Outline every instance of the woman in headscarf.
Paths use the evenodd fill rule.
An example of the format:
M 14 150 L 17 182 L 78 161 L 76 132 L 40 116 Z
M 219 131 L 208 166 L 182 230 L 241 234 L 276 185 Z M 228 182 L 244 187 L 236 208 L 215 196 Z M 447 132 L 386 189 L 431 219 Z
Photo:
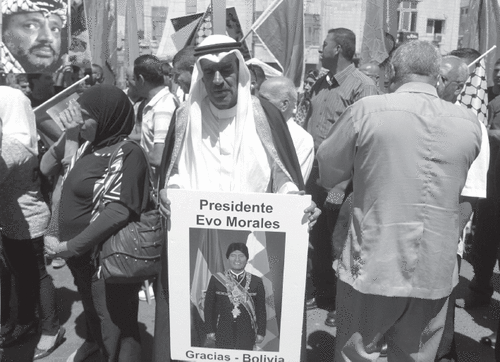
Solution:
M 0 161 L 0 221 L 3 251 L 7 266 L 3 271 L 1 287 L 2 305 L 1 321 L 4 328 L 0 337 L 0 348 L 7 348 L 36 334 L 39 322 L 42 334 L 34 354 L 34 359 L 43 358 L 49 354 L 62 343 L 65 332 L 58 319 L 55 297 L 55 289 L 52 278 L 46 271 L 44 252 L 44 236 L 50 215 L 48 207 L 40 193 L 40 181 L 38 173 L 38 153 L 35 117 L 28 100 L 22 92 L 10 87 L 0 86 L 0 115 L 2 126 Z M 10 285 L 8 281 L 11 275 L 4 275 L 7 271 L 11 273 L 14 279 L 18 301 L 17 323 L 9 323 L 8 319 L 11 314 L 9 309 Z M 39 305 L 39 319 L 36 311 Z
M 143 152 L 137 144 L 129 142 L 123 143 L 134 127 L 134 109 L 125 93 L 112 85 L 96 85 L 83 92 L 78 101 L 79 105 L 73 103 L 62 116 L 69 122 L 75 122 L 81 125 L 80 134 L 87 142 L 81 146 L 74 159 L 63 184 L 59 212 L 59 234 L 61 243 L 48 246 L 49 254 L 66 257 L 82 300 L 88 327 L 91 336 L 74 354 L 74 361 L 82 361 L 98 348 L 107 362 L 141 361 L 141 352 L 138 322 L 138 301 L 137 294 L 141 287 L 141 283 L 121 284 L 106 283 L 100 275 L 98 253 L 100 245 L 131 220 L 138 220 L 141 212 L 145 211 L 149 200 L 148 166 Z M 111 178 L 107 171 L 111 154 L 120 147 L 111 169 Z M 105 207 L 99 206 L 101 198 Z

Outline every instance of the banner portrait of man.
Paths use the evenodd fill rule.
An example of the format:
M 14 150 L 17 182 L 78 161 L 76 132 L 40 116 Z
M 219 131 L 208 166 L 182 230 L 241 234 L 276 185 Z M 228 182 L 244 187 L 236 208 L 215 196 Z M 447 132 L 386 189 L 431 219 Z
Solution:
M 68 43 L 67 36 L 67 3 L 63 0 L 2 0 L 2 41 L 0 45 L 0 62 L 4 73 L 47 73 L 54 72 L 62 63 L 62 55 L 67 54 Z
M 191 299 L 193 307 L 192 312 L 192 345 L 226 349 L 279 351 L 279 326 L 281 306 L 281 297 L 285 241 L 283 233 L 272 233 L 240 231 L 205 229 L 191 229 Z M 270 264 L 270 259 L 275 262 Z

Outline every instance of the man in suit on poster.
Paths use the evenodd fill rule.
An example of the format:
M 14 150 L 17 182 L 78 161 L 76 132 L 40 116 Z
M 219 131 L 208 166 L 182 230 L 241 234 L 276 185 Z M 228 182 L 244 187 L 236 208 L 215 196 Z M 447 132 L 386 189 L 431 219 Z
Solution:
M 245 271 L 249 255 L 247 246 L 243 243 L 231 243 L 228 248 L 226 254 L 230 268 L 224 272 L 217 273 L 211 277 L 206 294 L 204 313 L 208 340 L 215 341 L 216 348 L 230 349 L 253 350 L 254 345 L 263 342 L 266 330 L 266 320 L 265 289 L 261 278 Z

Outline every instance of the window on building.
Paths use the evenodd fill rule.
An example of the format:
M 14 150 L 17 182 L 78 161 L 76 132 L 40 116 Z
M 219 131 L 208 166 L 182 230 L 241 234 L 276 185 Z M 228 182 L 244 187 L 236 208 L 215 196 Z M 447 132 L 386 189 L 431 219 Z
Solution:
M 417 23 L 417 9 L 418 1 L 401 1 L 398 7 L 397 13 L 398 31 L 408 31 L 415 32 Z
M 186 0 L 185 3 L 186 13 L 187 15 L 196 13 L 197 11 L 197 0 Z
M 427 22 L 427 31 L 425 31 L 429 34 L 443 34 L 444 32 L 444 26 L 445 22 L 444 20 L 428 19 Z
M 467 15 L 468 13 L 469 7 L 463 7 L 460 9 L 460 13 L 463 17 L 463 15 Z
M 168 8 L 166 7 L 152 7 L 152 15 L 151 19 L 152 23 L 152 39 L 156 40 L 160 40 L 162 36 L 166 21 L 166 19 Z

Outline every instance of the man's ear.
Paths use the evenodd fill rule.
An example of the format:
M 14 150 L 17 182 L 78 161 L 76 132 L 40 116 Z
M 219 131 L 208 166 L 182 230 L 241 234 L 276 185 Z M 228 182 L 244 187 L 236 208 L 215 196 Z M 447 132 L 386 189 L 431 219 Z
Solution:
M 137 79 L 138 83 L 139 81 L 141 85 L 144 85 L 145 81 L 145 80 L 142 74 L 139 74 Z
M 290 102 L 288 99 L 284 99 L 282 102 L 282 103 L 281 111 L 283 112 L 287 110 L 289 108 Z
M 339 43 L 336 48 L 338 52 L 339 55 L 343 55 L 343 50 L 341 45 Z

